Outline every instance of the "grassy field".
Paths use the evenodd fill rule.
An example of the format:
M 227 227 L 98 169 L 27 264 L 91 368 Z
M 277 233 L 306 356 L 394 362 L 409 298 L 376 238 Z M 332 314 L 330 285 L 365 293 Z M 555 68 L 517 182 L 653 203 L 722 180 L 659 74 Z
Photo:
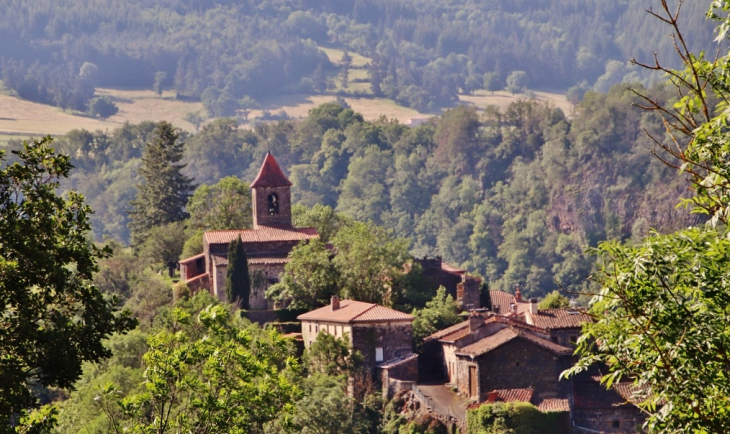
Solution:
M 337 65 L 340 65 L 343 54 L 344 56 L 344 51 L 340 49 L 321 47 L 317 47 L 324 52 L 328 57 L 329 61 Z M 369 62 L 370 64 L 370 59 L 358 54 L 353 52 L 349 52 L 349 54 L 352 59 L 352 68 L 358 68 L 363 69 Z
M 181 128 L 193 132 L 194 127 L 183 119 L 188 112 L 206 113 L 201 103 L 175 100 L 173 91 L 164 92 L 161 98 L 150 90 L 97 89 L 97 94 L 110 96 L 119 107 L 119 113 L 106 120 L 102 120 L 63 111 L 57 107 L 25 101 L 6 94 L 0 94 L 0 144 L 15 138 L 23 139 L 31 136 L 38 137 L 50 134 L 55 136 L 64 134 L 73 129 L 83 128 L 89 130 L 109 130 L 122 126 L 125 122 L 138 123 L 146 120 L 157 121 L 166 120 Z M 253 110 L 248 117 L 253 119 L 262 115 L 263 109 L 274 113 L 283 110 L 292 118 L 306 117 L 310 109 L 326 102 L 334 101 L 335 96 L 295 94 L 274 96 L 260 101 L 262 110 Z M 413 117 L 430 116 L 409 108 L 403 107 L 388 99 L 368 97 L 350 98 L 344 98 L 355 111 L 359 112 L 368 120 L 373 120 L 383 116 L 405 122 Z M 485 91 L 479 91 L 472 95 L 460 95 L 460 103 L 472 105 L 482 109 L 488 105 L 503 107 L 519 99 L 520 95 L 512 95 L 506 92 L 496 92 L 492 95 Z M 572 108 L 563 94 L 536 91 L 535 95 L 539 100 L 548 102 L 562 109 L 567 114 L 571 114 Z M 369 87 L 368 83 L 351 83 L 350 86 Z M 358 73 L 363 70 L 356 69 L 351 71 Z

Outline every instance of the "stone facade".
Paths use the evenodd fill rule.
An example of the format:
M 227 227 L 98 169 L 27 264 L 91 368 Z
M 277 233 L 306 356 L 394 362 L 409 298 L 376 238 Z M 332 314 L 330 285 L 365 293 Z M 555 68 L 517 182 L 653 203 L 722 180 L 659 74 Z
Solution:
M 440 256 L 432 258 L 427 256 L 415 260 L 421 267 L 430 291 L 435 291 L 438 287 L 443 286 L 448 294 L 452 296 L 463 310 L 472 310 L 480 308 L 480 301 L 479 290 L 482 280 L 474 276 L 467 275 L 465 270 L 453 266 L 443 262 Z
M 254 229 L 260 226 L 272 226 L 291 227 L 291 211 L 290 186 L 266 186 L 264 187 L 253 188 L 253 193 Z M 277 206 L 277 211 L 273 212 L 269 209 L 273 206 Z
M 411 390 L 413 386 L 417 383 L 419 377 L 418 370 L 418 354 L 411 354 L 404 357 L 388 362 L 383 363 L 378 366 L 379 374 L 379 378 L 382 385 L 384 398 L 389 399 L 402 390 Z
M 412 329 L 411 322 L 391 322 L 386 323 L 377 323 L 352 326 L 351 341 L 354 349 L 360 352 L 363 356 L 365 361 L 365 365 L 372 370 L 381 362 L 396 359 L 413 353 Z M 382 360 L 375 359 L 379 348 L 382 349 Z
M 566 398 L 570 392 L 570 385 L 568 380 L 559 380 L 560 374 L 570 367 L 570 355 L 557 356 L 552 352 L 542 348 L 525 339 L 518 338 L 474 359 L 464 356 L 459 356 L 456 365 L 456 384 L 462 393 L 481 402 L 487 399 L 487 394 L 491 391 L 497 389 L 509 389 L 530 388 L 534 390 L 534 396 L 539 400 L 547 398 Z M 472 377 L 475 373 L 478 377 L 476 395 L 472 395 L 474 387 Z
M 284 271 L 289 253 L 301 242 L 317 238 L 317 234 L 314 228 L 297 229 L 292 226 L 291 215 L 290 182 L 283 173 L 271 154 L 267 154 L 256 180 L 251 184 L 253 203 L 253 229 L 247 229 L 224 231 L 207 231 L 203 237 L 203 254 L 180 261 L 181 276 L 183 280 L 196 290 L 205 288 L 221 300 L 225 300 L 225 285 L 227 273 L 227 256 L 230 243 L 240 237 L 249 262 L 249 273 L 252 278 L 252 285 L 248 304 L 250 309 L 263 310 L 274 308 L 273 303 L 267 299 L 265 293 L 270 285 L 279 281 L 280 276 Z M 204 274 L 207 278 L 201 278 Z

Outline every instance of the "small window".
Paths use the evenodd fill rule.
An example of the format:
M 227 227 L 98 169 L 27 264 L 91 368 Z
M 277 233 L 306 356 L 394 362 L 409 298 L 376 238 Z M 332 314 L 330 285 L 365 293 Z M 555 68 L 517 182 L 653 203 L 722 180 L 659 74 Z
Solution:
M 268 211 L 269 215 L 278 215 L 279 211 L 279 205 L 278 196 L 276 193 L 272 193 L 268 195 Z
M 309 324 L 309 331 L 311 334 L 312 330 L 312 326 L 313 325 Z
M 612 423 L 612 427 L 615 428 L 619 428 L 620 426 L 620 421 L 618 420 L 613 420 Z
M 377 347 L 375 350 L 375 361 L 378 362 L 382 362 L 384 357 L 383 354 L 383 348 L 381 347 Z
M 558 338 L 556 336 L 552 336 L 551 338 L 552 342 L 557 344 L 558 342 Z
M 319 326 L 317 325 L 315 325 L 315 333 L 318 333 L 319 331 Z
M 520 366 L 520 362 L 515 362 L 515 366 L 518 367 Z
M 310 340 L 309 342 L 309 346 L 311 346 L 313 342 Z

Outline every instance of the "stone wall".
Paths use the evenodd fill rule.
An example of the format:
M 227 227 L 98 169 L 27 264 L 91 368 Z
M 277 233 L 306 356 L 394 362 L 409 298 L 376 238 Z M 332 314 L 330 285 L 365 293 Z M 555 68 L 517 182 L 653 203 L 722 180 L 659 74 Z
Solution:
M 380 363 L 375 361 L 376 348 L 383 348 L 383 361 L 389 361 L 409 354 L 413 352 L 412 336 L 412 324 L 409 322 L 378 323 L 366 324 L 357 324 L 352 326 L 352 343 L 354 349 L 360 351 L 364 358 L 366 366 L 370 369 L 373 375 L 375 366 Z
M 254 228 L 259 225 L 286 227 L 291 227 L 291 212 L 290 187 L 286 186 L 281 186 L 277 187 L 260 187 L 254 188 L 252 192 L 254 209 Z M 268 214 L 268 198 L 270 194 L 276 194 L 278 201 L 278 214 L 272 215 Z
M 550 330 L 550 336 L 552 341 L 560 345 L 571 349 L 575 348 L 575 343 L 581 334 L 581 328 L 567 328 L 565 329 L 556 329 Z
M 481 281 L 479 278 L 472 276 L 464 276 L 464 279 L 457 289 L 457 300 L 462 309 L 467 311 L 480 308 L 480 296 L 479 292 Z
M 535 400 L 553 397 L 567 398 L 570 385 L 568 380 L 559 380 L 560 373 L 570 367 L 570 355 L 559 356 L 531 342 L 521 338 L 517 338 L 487 353 L 476 358 L 472 363 L 470 359 L 461 355 L 457 368 L 457 384 L 460 390 L 464 395 L 469 395 L 469 367 L 474 365 L 479 381 L 477 382 L 479 402 L 486 400 L 488 392 L 497 389 L 533 388 Z
M 382 364 L 377 368 L 380 372 L 379 378 L 383 389 L 383 398 L 389 399 L 402 390 L 410 390 L 413 384 L 416 384 L 418 380 L 418 354 L 412 354 L 401 359 Z
M 642 432 L 641 427 L 645 419 L 645 417 L 638 408 L 626 405 L 625 406 L 586 410 L 586 409 L 573 409 L 573 419 L 575 426 L 590 430 L 608 433 L 635 433 Z

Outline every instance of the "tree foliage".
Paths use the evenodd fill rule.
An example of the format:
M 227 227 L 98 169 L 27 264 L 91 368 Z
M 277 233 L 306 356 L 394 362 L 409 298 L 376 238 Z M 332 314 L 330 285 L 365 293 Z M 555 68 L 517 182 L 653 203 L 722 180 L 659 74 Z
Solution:
M 570 305 L 570 300 L 565 296 L 561 294 L 559 290 L 556 290 L 549 293 L 539 302 L 538 307 L 540 309 L 555 309 L 569 307 Z
M 188 201 L 186 209 L 190 216 L 188 226 L 195 230 L 213 230 L 246 229 L 252 227 L 252 200 L 250 187 L 247 183 L 233 176 L 229 176 L 222 179 L 211 186 L 204 184 L 198 187 Z
M 694 55 L 685 43 L 679 21 L 681 9 L 673 9 L 664 1 L 656 14 L 676 35 L 676 49 L 685 66 L 683 70 L 672 70 L 658 62 L 643 66 L 665 72 L 680 98 L 672 106 L 644 92 L 637 92 L 645 108 L 661 115 L 666 125 L 666 134 L 652 134 L 652 140 L 666 153 L 657 153 L 664 161 L 688 174 L 695 194 L 682 202 L 710 218 L 707 224 L 664 235 L 654 232 L 633 246 L 607 241 L 597 248 L 601 263 L 595 277 L 601 289 L 593 298 L 590 312 L 595 316 L 596 322 L 585 326 L 577 351 L 581 358 L 569 374 L 575 374 L 595 363 L 603 363 L 609 370 L 601 381 L 608 387 L 623 378 L 634 381 L 636 397 L 650 416 L 646 425 L 651 432 L 725 432 L 730 426 L 730 384 L 726 376 L 728 356 L 727 305 L 728 234 L 725 225 L 728 213 L 727 189 L 730 180 L 726 158 L 728 143 L 727 125 L 727 56 L 709 62 L 702 54 Z M 718 20 L 718 40 L 727 39 L 729 2 L 712 2 L 709 16 Z
M 65 199 L 56 193 L 60 180 L 69 176 L 72 167 L 68 156 L 56 154 L 50 146 L 53 139 L 48 138 L 23 144 L 22 151 L 14 151 L 17 161 L 0 169 L 0 243 L 3 253 L 0 259 L 0 303 L 3 307 L 0 323 L 0 431 L 7 432 L 17 423 L 16 417 L 37 404 L 31 386 L 70 388 L 80 376 L 83 361 L 99 361 L 110 356 L 111 352 L 101 341 L 114 333 L 128 331 L 135 324 L 127 312 L 119 312 L 117 298 L 105 296 L 91 281 L 98 268 L 98 260 L 111 254 L 110 248 L 101 249 L 88 244 L 86 236 L 90 228 L 88 216 L 93 213 L 80 194 L 71 191 Z M 0 152 L 0 162 L 6 160 Z
M 440 330 L 447 328 L 463 321 L 459 313 L 460 310 L 456 302 L 451 295 L 447 294 L 444 287 L 440 287 L 432 300 L 428 302 L 424 308 L 414 310 L 412 314 L 416 317 L 413 323 L 413 337 L 416 347 L 420 347 L 424 338 Z
M 183 164 L 179 164 L 183 157 L 183 144 L 178 141 L 181 133 L 167 122 L 161 122 L 155 128 L 151 141 L 146 144 L 139 173 L 143 181 L 137 188 L 137 195 L 131 203 L 133 209 L 129 212 L 131 220 L 130 224 L 136 244 L 143 242 L 146 238 L 149 230 L 156 226 L 181 221 L 189 217 L 185 209 L 193 185 L 191 179 L 182 174 Z
M 251 277 L 249 271 L 247 256 L 240 236 L 229 244 L 228 255 L 228 262 L 227 275 L 225 289 L 226 298 L 229 303 L 233 303 L 245 310 L 249 308 L 249 299 L 251 291 Z
M 324 331 L 320 331 L 316 339 L 305 352 L 304 357 L 304 362 L 310 374 L 321 374 L 331 376 L 348 376 L 353 374 L 360 368 L 363 361 L 363 357 L 358 351 L 354 351 L 350 343 L 349 335 L 345 334 L 341 337 L 336 337 Z
M 99 404 L 109 419 L 108 432 L 153 432 L 158 433 L 195 432 L 263 433 L 269 431 L 276 421 L 293 412 L 293 403 L 300 393 L 300 389 L 289 379 L 298 372 L 297 360 L 289 356 L 285 341 L 275 332 L 270 333 L 267 340 L 259 339 L 231 318 L 230 313 L 221 305 L 211 305 L 200 312 L 196 320 L 184 309 L 177 308 L 173 312 L 173 323 L 171 329 L 152 334 L 148 340 L 149 349 L 145 355 L 144 392 L 123 395 L 117 385 L 108 384 L 100 391 Z

